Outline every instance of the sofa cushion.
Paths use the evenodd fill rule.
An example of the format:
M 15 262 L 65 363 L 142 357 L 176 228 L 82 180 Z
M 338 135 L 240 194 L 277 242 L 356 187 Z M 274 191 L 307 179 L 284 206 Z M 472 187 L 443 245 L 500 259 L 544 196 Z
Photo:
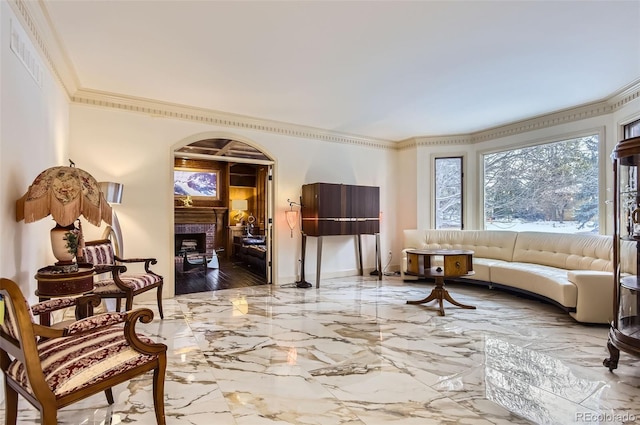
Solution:
M 512 263 L 497 264 L 492 266 L 491 271 L 491 281 L 494 283 L 525 290 L 542 296 L 555 301 L 565 307 L 571 308 L 575 308 L 577 304 L 577 287 L 567 279 L 567 270 L 557 268 L 543 265 L 529 263 L 511 262 Z
M 514 262 L 534 263 L 569 270 L 581 270 L 612 271 L 612 237 L 602 235 L 580 234 L 561 234 L 545 232 L 520 232 L 517 237 L 513 257 Z
M 412 229 L 404 231 L 404 246 L 405 250 L 409 248 L 418 249 L 457 249 L 470 250 L 474 251 L 474 257 L 511 261 L 518 232 L 504 231 L 448 230 L 420 230 Z
M 475 280 L 484 281 L 488 283 L 491 282 L 491 269 L 499 264 L 504 264 L 506 265 L 511 263 L 505 261 L 492 259 L 473 257 L 473 268 L 474 274 L 467 276 L 462 276 L 463 278 L 467 278 L 471 280 Z

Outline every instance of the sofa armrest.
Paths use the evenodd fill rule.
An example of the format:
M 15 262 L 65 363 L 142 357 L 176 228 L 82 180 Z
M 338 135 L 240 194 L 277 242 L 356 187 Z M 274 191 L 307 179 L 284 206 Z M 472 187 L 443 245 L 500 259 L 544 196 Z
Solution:
M 614 293 L 614 282 L 613 273 L 602 271 L 592 271 L 579 270 L 567 272 L 567 279 L 577 286 L 577 296 L 576 311 L 569 314 L 577 321 L 587 323 L 601 323 L 605 324 L 610 323 L 614 315 L 613 301 Z

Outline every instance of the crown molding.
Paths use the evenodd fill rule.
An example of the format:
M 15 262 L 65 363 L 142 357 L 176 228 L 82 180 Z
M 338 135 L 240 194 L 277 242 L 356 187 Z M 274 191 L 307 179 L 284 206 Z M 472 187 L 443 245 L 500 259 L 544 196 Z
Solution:
M 541 129 L 613 113 L 625 106 L 630 102 L 640 97 L 640 78 L 605 99 L 565 109 L 555 112 L 538 116 L 497 127 L 477 132 L 471 134 L 472 143 L 477 143 Z
M 613 111 L 606 101 L 599 101 L 590 104 L 579 106 L 548 114 L 542 115 L 519 121 L 502 126 L 480 131 L 471 134 L 471 143 L 477 143 L 492 140 L 555 126 L 576 121 L 608 114 Z
M 68 98 L 78 89 L 78 80 L 74 69 L 64 49 L 59 41 L 59 37 L 53 29 L 48 14 L 41 4 L 41 2 L 18 0 L 8 0 L 7 2 L 25 30 L 29 37 L 32 43 L 44 59 L 49 69 L 62 87 Z
M 70 98 L 73 103 L 116 109 L 150 115 L 154 117 L 158 117 L 191 121 L 213 125 L 246 129 L 257 131 L 273 133 L 286 136 L 320 140 L 328 142 L 347 144 L 353 144 L 365 147 L 384 149 L 396 149 L 396 143 L 392 141 L 342 133 L 306 126 L 263 119 L 207 109 L 136 97 L 85 89 L 80 89 Z
M 59 38 L 52 25 L 43 2 L 39 1 L 7 0 L 7 1 L 32 41 L 43 57 L 52 73 L 59 81 L 71 102 L 147 114 L 154 116 L 192 121 L 222 126 L 274 133 L 287 136 L 319 140 L 336 143 L 351 144 L 372 148 L 389 149 L 404 149 L 421 146 L 454 145 L 472 144 L 501 138 L 567 123 L 612 113 L 640 97 L 640 78 L 607 98 L 594 102 L 467 134 L 457 135 L 420 136 L 400 141 L 395 141 L 373 138 L 289 123 L 274 121 L 160 101 L 79 88 L 80 84 L 74 69 Z
M 625 106 L 630 102 L 640 98 L 640 78 L 639 78 L 608 98 L 608 102 L 611 106 L 613 111 L 617 110 Z
M 471 135 L 460 135 L 426 136 L 409 138 L 397 143 L 397 148 L 402 150 L 403 149 L 413 148 L 423 146 L 432 146 L 445 145 L 449 146 L 458 145 L 467 145 L 472 143 Z
M 464 135 L 436 136 L 415 137 L 401 141 L 397 144 L 398 149 L 404 149 L 421 146 L 472 144 L 488 141 L 572 122 L 613 113 L 627 105 L 628 103 L 640 98 L 640 78 L 607 98 L 602 100 L 538 116 L 496 127 Z

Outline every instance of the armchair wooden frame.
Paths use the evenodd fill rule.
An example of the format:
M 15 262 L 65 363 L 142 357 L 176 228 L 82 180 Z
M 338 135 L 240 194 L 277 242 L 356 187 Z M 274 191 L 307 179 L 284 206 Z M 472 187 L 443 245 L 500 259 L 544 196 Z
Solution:
M 102 239 L 86 242 L 84 251 L 85 253 L 84 260 L 93 264 L 96 274 L 110 273 L 115 286 L 114 290 L 104 291 L 100 291 L 100 284 L 96 285 L 94 292 L 102 298 L 111 298 L 116 299 L 116 310 L 120 312 L 121 306 L 121 300 L 125 299 L 125 310 L 131 310 L 133 307 L 133 298 L 137 295 L 157 287 L 157 303 L 160 317 L 164 319 L 162 301 L 163 277 L 150 270 L 150 266 L 157 264 L 156 258 L 135 258 L 123 259 L 116 255 L 113 249 L 112 241 L 108 239 Z M 127 270 L 126 264 L 133 264 L 135 263 L 144 263 L 144 269 L 146 274 L 153 278 L 149 280 L 143 279 L 146 283 L 138 287 L 126 283 L 133 276 L 125 274 Z M 96 259 L 89 258 L 86 253 L 93 247 L 102 246 L 109 247 L 110 253 L 103 264 L 96 263 Z
M 166 345 L 141 339 L 135 330 L 136 321 L 148 323 L 153 319 L 153 312 L 147 308 L 121 313 L 108 313 L 90 317 L 68 324 L 60 329 L 39 325 L 34 322 L 27 303 L 17 284 L 9 279 L 0 279 L 0 292 L 5 302 L 5 321 L 0 332 L 0 366 L 4 374 L 6 425 L 15 425 L 17 420 L 18 393 L 40 411 L 42 425 L 57 425 L 57 410 L 100 392 L 105 392 L 109 404 L 115 403 L 111 387 L 153 370 L 153 396 L 156 420 L 159 425 L 165 425 L 164 400 L 164 382 L 166 367 Z M 119 373 L 102 375 L 78 386 L 62 391 L 61 387 L 71 379 L 67 376 L 52 378 L 54 374 L 50 369 L 47 376 L 42 365 L 47 361 L 46 343 L 49 347 L 67 344 L 73 346 L 79 338 L 90 339 L 82 345 L 83 354 L 92 349 L 103 349 L 99 342 L 93 342 L 87 335 L 92 336 L 99 330 L 108 328 L 115 334 L 118 341 L 127 350 L 135 349 L 134 360 Z M 73 372 L 75 365 L 73 356 L 66 373 Z M 95 356 L 84 362 L 84 366 L 97 358 Z M 90 295 L 89 302 L 94 304 L 96 297 Z M 24 380 L 16 379 L 16 376 L 24 376 Z

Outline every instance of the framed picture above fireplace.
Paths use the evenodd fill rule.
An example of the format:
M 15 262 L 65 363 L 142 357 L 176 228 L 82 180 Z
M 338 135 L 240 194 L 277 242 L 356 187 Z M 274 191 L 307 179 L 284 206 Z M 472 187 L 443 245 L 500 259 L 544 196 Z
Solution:
M 219 178 L 219 172 L 216 170 L 201 170 L 182 168 L 174 168 L 174 195 L 177 197 L 183 197 L 188 195 L 194 198 L 199 198 L 211 200 L 219 200 L 219 194 L 218 186 Z

